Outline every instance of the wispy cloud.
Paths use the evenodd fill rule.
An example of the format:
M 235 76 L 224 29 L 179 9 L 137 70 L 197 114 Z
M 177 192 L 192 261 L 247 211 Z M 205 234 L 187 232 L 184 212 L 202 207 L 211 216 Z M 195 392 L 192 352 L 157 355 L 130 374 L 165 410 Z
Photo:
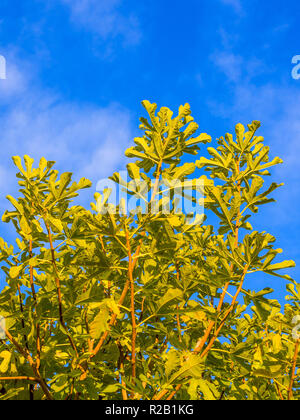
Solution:
M 230 132 L 234 132 L 234 125 L 239 122 L 247 124 L 254 120 L 259 120 L 263 123 L 258 134 L 264 136 L 266 145 L 270 146 L 270 154 L 272 158 L 278 156 L 283 159 L 284 163 L 271 169 L 272 177 L 269 181 L 286 184 L 272 195 L 278 201 L 276 205 L 264 206 L 261 210 L 253 225 L 255 229 L 268 231 L 277 237 L 279 246 L 285 250 L 283 258 L 299 260 L 300 254 L 298 245 L 299 233 L 297 222 L 299 215 L 300 178 L 299 169 L 300 141 L 300 118 L 299 114 L 300 94 L 300 83 L 292 80 L 290 72 L 288 70 L 285 78 L 274 77 L 275 68 L 267 67 L 266 63 L 241 52 L 236 55 L 237 46 L 227 43 L 219 53 L 211 57 L 213 63 L 218 72 L 223 75 L 223 79 L 219 79 L 219 89 L 222 95 L 207 102 L 211 112 L 231 125 Z M 260 278 L 257 284 L 260 288 Z M 297 275 L 297 271 L 293 275 Z
M 276 32 L 281 33 L 286 31 L 290 29 L 291 25 L 290 23 L 283 23 L 283 24 L 276 26 L 273 30 L 273 32 Z
M 236 13 L 240 15 L 244 13 L 244 11 L 242 5 L 241 0 L 221 0 L 222 3 L 233 8 Z
M 244 11 L 240 0 L 221 0 L 222 3 L 226 5 L 231 6 L 237 14 L 241 15 L 245 12 Z
M 90 31 L 106 40 L 109 38 L 121 37 L 126 45 L 135 45 L 139 43 L 141 35 L 138 18 L 134 13 L 128 12 L 125 14 L 121 13 L 120 8 L 122 1 L 118 0 L 58 0 L 70 8 L 71 20 L 77 26 Z
M 259 60 L 234 54 L 231 50 L 226 50 L 218 54 L 214 54 L 211 58 L 219 72 L 223 72 L 223 88 L 230 92 L 230 99 L 226 98 L 226 102 L 213 100 L 209 100 L 209 107 L 214 114 L 235 123 L 240 122 L 246 124 L 255 119 L 262 122 L 261 134 L 265 136 L 266 142 L 271 148 L 272 155 L 279 155 L 284 161 L 284 165 L 273 170 L 276 178 L 286 183 L 286 187 L 279 193 L 281 206 L 273 206 L 274 225 L 285 220 L 294 220 L 299 210 L 294 205 L 298 200 L 300 189 L 299 163 L 298 158 L 300 154 L 300 120 L 299 116 L 300 88 L 290 86 L 287 82 L 280 84 L 268 82 L 257 84 L 255 78 L 259 73 L 267 75 L 270 70 L 264 66 Z
M 218 51 L 211 55 L 210 59 L 214 64 L 217 70 L 222 73 L 225 77 L 224 82 L 232 82 L 236 84 L 247 81 L 248 82 L 252 81 L 255 77 L 268 71 L 270 71 L 263 62 L 255 57 L 249 57 L 245 58 L 238 54 L 233 53 L 230 48 L 224 48 L 224 50 Z
M 2 80 L 0 84 L 0 95 L 6 92 L 5 108 L 0 109 L 1 144 L 0 155 L 0 206 L 2 211 L 3 199 L 15 184 L 15 169 L 11 161 L 11 156 L 28 154 L 39 160 L 43 155 L 46 159 L 58 161 L 58 169 L 65 171 L 74 171 L 77 177 L 84 176 L 89 178 L 96 183 L 98 179 L 109 176 L 125 164 L 124 153 L 132 138 L 131 121 L 129 112 L 118 104 L 113 103 L 104 108 L 93 105 L 69 102 L 62 99 L 59 95 L 35 85 L 31 79 L 30 75 L 20 71 L 20 63 L 12 65 L 15 70 L 13 74 L 8 73 L 11 78 L 9 87 Z
M 222 52 L 218 52 L 211 56 L 211 60 L 215 63 L 216 67 L 222 72 L 229 81 L 237 82 L 240 78 L 242 73 L 242 68 L 243 58 L 238 55 L 232 53 Z

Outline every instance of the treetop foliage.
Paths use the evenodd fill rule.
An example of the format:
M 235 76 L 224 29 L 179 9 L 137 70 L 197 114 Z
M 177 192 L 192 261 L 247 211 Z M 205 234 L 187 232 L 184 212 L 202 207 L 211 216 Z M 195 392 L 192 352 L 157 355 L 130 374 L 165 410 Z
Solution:
M 124 211 L 126 199 L 111 203 L 109 189 L 96 193 L 90 210 L 73 203 L 80 190 L 91 187 L 91 182 L 84 178 L 75 183 L 70 172 L 60 174 L 55 168 L 55 163 L 42 158 L 37 167 L 29 156 L 13 157 L 20 189 L 20 198 L 7 197 L 14 209 L 5 211 L 2 222 L 13 223 L 16 233 L 16 245 L 10 245 L 0 238 L 1 275 L 6 284 L 0 295 L 0 314 L 5 321 L 3 338 L 0 342 L 0 399 L 70 400 L 127 399 L 162 400 L 166 399 L 239 400 L 288 400 L 300 398 L 298 319 L 300 296 L 300 285 L 286 274 L 286 269 L 296 266 L 293 261 L 281 261 L 275 238 L 269 233 L 256 231 L 251 221 L 262 205 L 273 202 L 272 193 L 283 184 L 264 185 L 272 166 L 283 163 L 280 158 L 270 158 L 270 150 L 258 132 L 261 123 L 254 121 L 246 127 L 238 123 L 234 135 L 228 133 L 211 146 L 212 138 L 207 134 L 200 134 L 188 104 L 180 107 L 177 116 L 166 106 L 157 111 L 157 105 L 142 101 L 148 116 L 140 119 L 142 134 L 126 152 L 127 157 L 134 160 L 127 165 L 129 182 L 116 173 L 110 178 L 128 197 L 138 197 L 148 211 L 141 211 L 138 205 L 133 212 Z M 269 286 L 258 292 L 251 290 L 251 276 L 259 272 L 267 287 L 276 276 L 287 281 L 287 303 L 284 308 L 269 296 L 273 291 Z M 184 185 L 181 196 L 195 205 L 201 201 L 206 215 L 198 214 L 191 224 L 189 214 L 180 210 L 175 186 Z M 194 157 L 192 162 L 187 162 L 187 154 Z

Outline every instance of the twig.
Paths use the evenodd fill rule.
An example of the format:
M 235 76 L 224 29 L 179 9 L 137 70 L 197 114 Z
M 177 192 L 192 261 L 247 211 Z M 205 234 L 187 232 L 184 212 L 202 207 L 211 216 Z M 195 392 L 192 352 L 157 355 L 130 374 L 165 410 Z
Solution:
M 0 382 L 3 381 L 11 381 L 9 380 L 18 381 L 28 381 L 32 382 L 39 383 L 39 379 L 34 377 L 22 376 L 18 376 L 20 377 L 0 377 Z
M 5 335 L 12 344 L 13 344 L 20 354 L 24 356 L 24 357 L 29 363 L 37 380 L 41 387 L 45 395 L 48 400 L 54 400 L 54 399 L 47 386 L 47 385 L 44 380 L 41 376 L 39 370 L 27 349 L 23 349 L 21 345 L 13 338 L 9 332 L 5 329 Z
M 22 300 L 22 296 L 20 288 L 20 286 L 18 283 L 17 288 L 18 286 L 19 301 L 20 309 L 22 317 L 21 320 L 22 328 L 24 332 L 24 338 L 25 346 L 28 352 L 29 352 L 29 347 L 28 340 L 27 336 L 25 332 L 25 326 L 24 313 L 24 309 Z M 32 384 L 30 384 L 29 387 L 29 397 L 30 401 L 33 401 L 34 399 L 34 389 Z
M 129 236 L 127 228 L 126 229 L 126 241 L 128 252 L 128 257 L 129 261 L 128 266 L 128 275 L 130 284 L 131 298 L 131 306 L 130 306 L 132 325 L 132 352 L 131 356 L 132 370 L 132 383 L 134 384 L 135 383 L 136 371 L 136 356 L 135 352 L 136 344 L 137 331 L 136 326 L 135 309 L 134 290 L 133 267 L 131 248 L 131 245 L 129 240 Z
M 177 322 L 177 327 L 179 339 L 179 342 L 182 342 L 182 335 L 180 319 L 179 310 L 179 303 L 177 306 L 176 320 Z M 175 264 L 176 270 L 176 275 L 178 284 L 180 284 L 180 270 L 177 260 Z
M 209 337 L 212 330 L 215 324 L 215 321 L 211 321 L 205 333 L 203 338 L 199 340 L 196 346 L 194 352 L 198 353 L 202 350 L 206 342 Z M 235 236 L 235 241 L 234 248 L 238 248 L 239 234 L 239 224 L 241 215 L 240 206 L 238 209 L 235 227 L 235 231 L 233 233 Z M 228 281 L 225 285 L 223 289 L 217 309 L 218 312 L 221 312 L 224 302 L 225 297 L 227 293 L 228 289 L 230 285 L 230 281 Z M 240 161 L 241 157 L 240 157 L 236 160 L 236 164 L 237 174 L 240 174 Z M 239 194 L 241 194 L 241 181 L 238 181 L 237 189 Z M 233 264 L 231 264 L 231 270 L 233 273 Z
M 90 358 L 91 359 L 96 356 L 102 347 L 109 333 L 109 329 L 116 323 L 117 315 L 118 314 L 114 313 L 109 323 L 109 328 L 104 332 L 97 345 L 94 349 Z M 126 297 L 130 284 L 129 280 L 127 277 L 121 296 L 119 300 L 118 305 L 120 307 L 122 306 Z M 132 265 L 132 269 L 134 269 L 137 260 L 139 255 L 142 243 L 141 244 L 142 240 L 140 240 L 140 243 L 133 258 Z
M 181 388 L 182 385 L 180 384 L 178 385 L 177 385 L 174 391 L 170 394 L 166 400 L 172 400 L 172 399 Z
M 36 340 L 37 360 L 37 366 L 38 370 L 40 368 L 41 360 L 41 346 L 40 329 L 40 325 L 37 321 L 36 326 Z M 30 267 L 30 284 L 33 297 L 35 305 L 35 316 L 36 318 L 37 304 L 37 299 L 34 282 L 33 266 L 31 264 Z M 33 256 L 33 242 L 34 241 L 30 240 L 29 245 L 29 253 L 31 259 Z
M 294 381 L 296 377 L 297 358 L 298 357 L 299 349 L 300 339 L 298 339 L 295 346 L 295 350 L 293 360 L 292 371 L 291 375 L 291 379 L 288 392 L 288 400 L 292 400 L 293 396 L 293 387 Z
M 125 388 L 126 386 L 125 382 L 124 382 L 122 373 L 124 373 L 124 361 L 125 359 L 122 347 L 120 343 L 119 342 L 117 343 L 119 350 L 120 354 L 119 361 L 119 365 L 118 367 L 120 371 L 120 378 L 122 386 L 122 394 L 123 400 L 128 400 L 127 392 Z
M 248 265 L 247 265 L 244 270 L 241 280 L 240 284 L 234 297 L 233 298 L 230 306 L 226 312 L 218 328 L 209 343 L 206 348 L 201 355 L 202 359 L 209 351 L 212 347 L 215 341 L 219 335 L 228 317 L 233 310 L 237 299 L 243 287 L 244 280 L 248 270 Z
M 78 359 L 79 355 L 77 349 L 73 340 L 69 333 L 68 333 L 66 325 L 64 321 L 63 313 L 62 296 L 59 275 L 56 263 L 54 246 L 53 245 L 52 236 L 49 224 L 44 220 L 45 224 L 47 230 L 51 253 L 52 258 L 52 262 L 55 273 L 55 277 L 57 292 L 59 308 L 59 315 L 60 323 L 65 330 L 70 343 Z
M 204 351 L 202 352 L 200 357 L 203 358 L 211 349 L 215 341 L 219 335 L 228 317 L 234 308 L 234 306 L 239 295 L 242 289 L 245 277 L 248 270 L 248 266 L 247 265 L 244 269 L 241 279 L 241 281 L 236 293 L 232 300 L 231 304 L 229 308 L 226 312 L 218 328 Z M 153 397 L 153 400 L 160 400 L 170 391 L 166 390 L 162 390 L 161 392 Z M 178 388 L 173 396 L 175 395 L 177 391 L 181 389 L 182 385 L 183 384 L 179 384 L 176 389 Z M 199 353 L 198 351 L 194 350 L 194 353 Z

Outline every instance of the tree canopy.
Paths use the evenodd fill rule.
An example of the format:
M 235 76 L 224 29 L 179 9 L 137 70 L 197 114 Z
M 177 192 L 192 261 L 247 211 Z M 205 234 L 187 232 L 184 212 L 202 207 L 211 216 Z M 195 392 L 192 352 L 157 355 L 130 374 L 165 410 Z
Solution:
M 110 178 L 123 197 L 118 201 L 112 199 L 112 188 L 96 193 L 90 210 L 78 205 L 75 200 L 80 190 L 91 187 L 91 182 L 84 178 L 75 183 L 70 172 L 59 174 L 54 163 L 42 157 L 37 167 L 29 156 L 13 157 L 20 189 L 20 198 L 7 197 L 13 207 L 3 214 L 2 222 L 13 223 L 16 233 L 15 246 L 0 238 L 1 275 L 6 285 L 0 294 L 0 315 L 4 318 L 0 344 L 0 399 L 97 400 L 166 400 L 291 400 L 300 398 L 298 317 L 300 297 L 300 285 L 285 273 L 287 269 L 295 266 L 294 261 L 282 261 L 275 237 L 265 231 L 256 231 L 251 222 L 262 205 L 274 202 L 271 195 L 281 184 L 266 183 L 270 168 L 283 162 L 280 158 L 270 158 L 270 150 L 258 132 L 261 123 L 254 121 L 246 127 L 238 123 L 234 135 L 227 134 L 210 147 L 211 135 L 199 133 L 188 103 L 180 107 L 176 117 L 166 106 L 157 111 L 157 105 L 143 101 L 147 116 L 140 119 L 142 134 L 126 152 L 126 157 L 134 159 L 127 166 L 127 180 L 117 172 Z M 287 302 L 284 308 L 269 296 L 273 289 L 251 290 L 251 277 L 260 272 L 265 286 L 270 285 L 275 275 L 287 281 Z M 182 198 L 195 210 L 194 217 L 179 206 Z M 127 209 L 129 198 L 137 205 Z M 196 212 L 203 207 L 204 214 Z

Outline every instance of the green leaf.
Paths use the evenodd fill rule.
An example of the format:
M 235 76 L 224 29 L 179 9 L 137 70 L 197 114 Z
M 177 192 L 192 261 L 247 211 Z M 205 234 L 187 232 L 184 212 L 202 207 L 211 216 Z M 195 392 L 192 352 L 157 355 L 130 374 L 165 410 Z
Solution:
M 9 273 L 11 278 L 13 279 L 17 278 L 23 269 L 23 265 L 18 265 L 20 266 L 14 266 L 10 268 Z
M 6 373 L 8 370 L 10 361 L 12 356 L 11 352 L 7 351 L 2 351 L 0 354 L 0 359 L 3 359 L 2 363 L 0 365 L 0 372 L 2 373 Z M 0 378 L 1 380 L 1 376 Z
M 275 271 L 283 269 L 291 268 L 296 267 L 296 263 L 295 262 L 291 260 L 287 260 L 280 263 L 270 265 L 265 268 L 265 271 Z
M 162 310 L 166 305 L 175 304 L 175 301 L 179 299 L 182 295 L 182 291 L 180 289 L 176 289 L 170 288 L 158 302 L 158 313 L 162 311 Z
M 198 385 L 199 389 L 203 394 L 205 400 L 215 400 L 217 399 L 213 392 L 212 391 L 212 387 L 216 392 L 214 385 L 202 379 L 199 379 L 198 381 Z
M 109 313 L 108 309 L 105 307 L 100 310 L 100 311 L 94 319 L 90 326 L 90 336 L 94 339 L 98 339 L 101 337 L 102 333 L 106 331 L 108 328 Z
M 282 340 L 280 335 L 278 334 L 274 335 L 273 334 L 272 341 L 274 352 L 275 354 L 279 353 L 282 349 L 283 348 L 282 344 Z

